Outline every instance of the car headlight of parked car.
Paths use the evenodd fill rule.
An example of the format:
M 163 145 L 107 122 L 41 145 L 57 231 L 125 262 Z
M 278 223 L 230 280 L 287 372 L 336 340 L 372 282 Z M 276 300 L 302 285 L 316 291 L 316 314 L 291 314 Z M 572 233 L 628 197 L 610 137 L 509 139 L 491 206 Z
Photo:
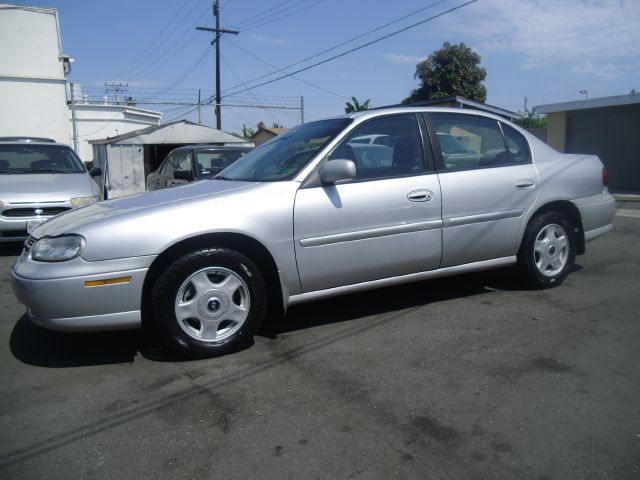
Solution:
M 91 196 L 87 197 L 75 197 L 70 199 L 70 203 L 71 203 L 73 207 L 77 208 L 85 206 L 90 205 L 99 201 L 99 197 Z
M 84 243 L 84 238 L 78 235 L 66 235 L 58 237 L 44 237 L 36 242 L 32 249 L 31 256 L 33 260 L 48 262 L 58 262 L 73 259 L 79 255 Z

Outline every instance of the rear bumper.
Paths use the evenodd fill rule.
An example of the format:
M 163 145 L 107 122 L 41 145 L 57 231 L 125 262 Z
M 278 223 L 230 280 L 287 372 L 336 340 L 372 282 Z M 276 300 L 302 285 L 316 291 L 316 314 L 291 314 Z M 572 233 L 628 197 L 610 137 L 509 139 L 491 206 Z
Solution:
M 615 213 L 615 200 L 606 190 L 598 195 L 583 198 L 572 201 L 579 209 L 582 221 L 585 239 L 585 243 L 603 235 L 610 231 L 613 227 L 613 221 Z

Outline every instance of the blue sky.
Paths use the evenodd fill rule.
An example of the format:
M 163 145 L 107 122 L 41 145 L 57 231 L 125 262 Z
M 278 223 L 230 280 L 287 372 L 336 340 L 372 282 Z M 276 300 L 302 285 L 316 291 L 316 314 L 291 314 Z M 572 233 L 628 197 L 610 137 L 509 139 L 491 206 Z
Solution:
M 582 90 L 587 90 L 589 98 L 626 94 L 633 88 L 640 90 L 640 0 L 479 0 L 470 5 L 379 42 L 286 79 L 223 99 L 223 103 L 273 105 L 297 107 L 303 95 L 306 121 L 344 113 L 344 102 L 352 96 L 378 106 L 400 102 L 418 83 L 413 77 L 416 63 L 447 42 L 464 43 L 479 53 L 487 73 L 488 104 L 516 111 L 521 110 L 525 95 L 531 105 L 583 99 Z M 91 99 L 102 98 L 105 82 L 128 82 L 128 94 L 138 99 L 196 102 L 198 88 L 206 99 L 214 91 L 214 49 L 209 45 L 213 34 L 195 30 L 194 26 L 214 26 L 210 0 L 111 0 L 107 2 L 75 0 L 43 0 L 35 5 L 58 9 L 64 51 L 76 59 L 69 80 L 80 84 Z M 404 19 L 295 67 L 302 68 L 465 3 L 465 0 L 396 0 L 221 0 L 221 26 L 241 30 L 238 36 L 225 35 L 222 44 L 222 95 L 256 84 L 251 81 L 341 43 L 407 15 Z M 300 122 L 299 110 L 225 107 L 223 111 L 223 130 L 239 132 L 244 124 L 254 126 L 260 120 L 290 127 Z M 183 118 L 198 119 L 193 107 L 174 105 L 140 105 L 144 108 L 166 110 L 165 119 Z M 202 109 L 203 124 L 215 125 L 212 107 Z M 415 14 L 410 14 L 437 2 L 434 6 Z M 13 3 L 34 5 L 35 1 Z

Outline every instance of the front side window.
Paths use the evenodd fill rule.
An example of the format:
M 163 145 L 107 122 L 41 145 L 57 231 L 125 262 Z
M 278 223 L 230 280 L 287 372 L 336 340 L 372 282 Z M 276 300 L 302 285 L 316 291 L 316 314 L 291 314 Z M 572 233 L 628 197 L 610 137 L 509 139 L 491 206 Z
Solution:
M 435 130 L 442 157 L 444 170 L 462 170 L 504 165 L 509 163 L 509 157 L 507 153 L 503 136 L 498 121 L 490 118 L 475 115 L 442 113 L 431 113 L 429 117 Z
M 174 172 L 180 170 L 184 170 L 191 171 L 191 167 L 190 165 L 191 159 L 191 155 L 189 151 L 175 151 L 170 153 L 160 170 L 160 174 L 164 176 L 170 177 L 174 177 Z
M 251 151 L 223 171 L 215 178 L 227 180 L 268 182 L 288 180 L 294 177 L 309 163 L 322 148 L 348 126 L 352 120 L 348 118 L 337 118 L 303 124 L 275 137 L 268 142 Z
M 81 161 L 69 147 L 57 145 L 35 145 L 31 144 L 25 145 L 17 144 L 15 145 L 0 145 L 0 174 L 31 174 L 54 173 L 60 174 L 73 173 L 82 173 L 87 171 Z
M 355 129 L 329 156 L 329 161 L 336 159 L 345 159 L 355 161 L 357 174 L 356 180 L 386 178 L 418 174 L 424 172 L 424 159 L 420 129 L 416 118 L 413 114 L 388 116 L 368 121 Z

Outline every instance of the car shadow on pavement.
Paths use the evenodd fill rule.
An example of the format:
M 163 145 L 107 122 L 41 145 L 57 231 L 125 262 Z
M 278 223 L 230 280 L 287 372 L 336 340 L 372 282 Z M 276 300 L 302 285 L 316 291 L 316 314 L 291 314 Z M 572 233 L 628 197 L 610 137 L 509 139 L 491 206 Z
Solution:
M 23 246 L 23 242 L 9 242 L 5 243 L 0 243 L 0 256 L 7 257 L 17 257 L 21 252 Z
M 488 293 L 495 289 L 492 285 L 496 278 L 508 277 L 509 273 L 498 270 L 489 275 L 485 272 L 473 273 L 382 288 L 311 302 L 291 307 L 283 319 L 271 318 L 258 334 L 270 338 L 275 338 L 278 334 L 346 321 L 357 318 L 382 314 L 393 311 L 398 311 L 441 301 Z
M 124 363 L 131 363 L 139 350 L 141 333 L 137 331 L 106 332 L 96 333 L 80 333 L 58 332 L 45 329 L 33 324 L 24 314 L 17 322 L 11 334 L 10 341 L 11 353 L 20 361 L 30 365 L 54 368 L 62 368 Z

